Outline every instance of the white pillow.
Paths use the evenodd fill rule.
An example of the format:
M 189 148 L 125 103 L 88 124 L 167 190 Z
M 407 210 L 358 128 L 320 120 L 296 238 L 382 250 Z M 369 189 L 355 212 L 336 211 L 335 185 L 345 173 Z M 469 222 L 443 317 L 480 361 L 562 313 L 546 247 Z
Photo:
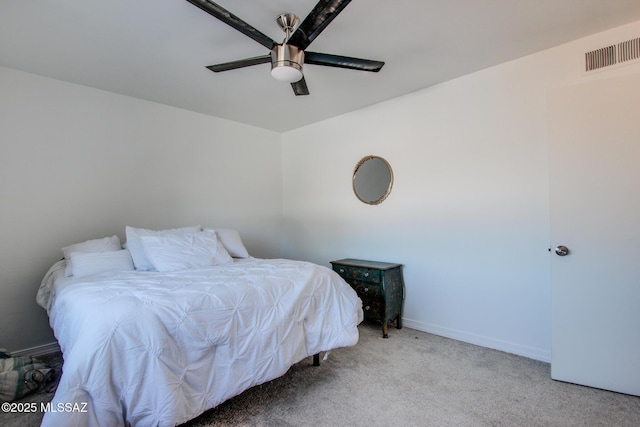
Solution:
M 115 234 L 111 237 L 106 237 L 98 239 L 92 239 L 84 242 L 71 245 L 62 248 L 63 253 L 66 260 L 65 276 L 69 278 L 72 274 L 72 262 L 69 255 L 74 252 L 79 253 L 92 253 L 112 251 L 118 251 L 122 249 L 120 239 Z
M 148 258 L 142 246 L 141 237 L 146 236 L 184 235 L 185 234 L 199 232 L 202 228 L 199 225 L 193 226 L 171 229 L 161 230 L 152 230 L 127 226 L 126 227 L 126 248 L 130 251 L 134 265 L 137 270 L 153 270 L 154 268 L 152 263 Z
M 221 229 L 217 228 L 215 229 L 204 229 L 207 230 L 215 230 L 218 238 L 222 243 L 225 248 L 230 255 L 235 258 L 248 258 L 249 254 L 242 242 L 238 231 L 231 229 Z
M 234 261 L 217 238 L 214 230 L 207 230 L 189 234 L 172 234 L 141 237 L 142 245 L 148 258 L 158 272 L 163 272 L 230 263 Z
M 84 277 L 108 271 L 127 271 L 134 270 L 132 259 L 128 250 L 124 249 L 123 250 L 104 252 L 72 252 L 69 257 L 72 261 L 72 277 L 77 278 Z

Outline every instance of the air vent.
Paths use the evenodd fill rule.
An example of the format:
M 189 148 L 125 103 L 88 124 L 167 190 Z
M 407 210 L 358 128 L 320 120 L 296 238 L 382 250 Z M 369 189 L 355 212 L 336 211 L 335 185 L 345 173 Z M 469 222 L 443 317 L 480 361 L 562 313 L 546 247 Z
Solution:
M 612 45 L 598 49 L 585 53 L 585 69 L 587 72 L 611 66 L 620 63 L 631 61 L 640 58 L 640 38 L 636 38 L 627 41 L 621 42 L 616 45 Z
M 586 71 L 590 71 L 616 64 L 616 48 L 615 44 L 610 46 L 606 47 L 589 52 L 588 51 L 585 55 Z
M 628 61 L 635 59 L 640 58 L 640 37 L 635 39 L 629 40 L 618 44 L 618 50 L 619 62 L 623 62 Z

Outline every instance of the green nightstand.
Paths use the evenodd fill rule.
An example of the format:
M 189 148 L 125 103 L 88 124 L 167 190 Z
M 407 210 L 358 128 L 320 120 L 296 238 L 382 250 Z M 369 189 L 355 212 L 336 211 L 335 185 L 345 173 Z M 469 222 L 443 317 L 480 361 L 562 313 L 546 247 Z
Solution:
M 331 261 L 332 267 L 356 292 L 363 303 L 363 310 L 366 318 L 382 323 L 383 338 L 388 338 L 387 323 L 395 320 L 397 329 L 402 329 L 402 313 L 404 301 L 404 283 L 401 264 L 352 259 L 343 259 L 336 261 Z

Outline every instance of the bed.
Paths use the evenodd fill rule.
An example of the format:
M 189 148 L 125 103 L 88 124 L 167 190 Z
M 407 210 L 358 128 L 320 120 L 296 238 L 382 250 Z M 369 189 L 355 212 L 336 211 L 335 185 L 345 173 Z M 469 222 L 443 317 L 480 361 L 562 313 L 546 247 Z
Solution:
M 117 236 L 89 241 L 63 248 L 64 259 L 54 264 L 47 273 L 38 292 L 37 301 L 47 312 L 64 357 L 63 374 L 49 410 L 44 416 L 42 426 L 173 426 L 187 421 L 252 387 L 283 375 L 294 364 L 308 357 L 358 343 L 358 325 L 363 319 L 361 302 L 353 290 L 331 269 L 311 263 L 284 259 L 261 259 L 250 257 L 237 237 L 223 245 L 223 230 L 205 230 L 152 232 L 137 240 L 127 227 L 126 249 L 120 246 Z M 141 254 L 148 256 L 149 265 L 134 260 Z

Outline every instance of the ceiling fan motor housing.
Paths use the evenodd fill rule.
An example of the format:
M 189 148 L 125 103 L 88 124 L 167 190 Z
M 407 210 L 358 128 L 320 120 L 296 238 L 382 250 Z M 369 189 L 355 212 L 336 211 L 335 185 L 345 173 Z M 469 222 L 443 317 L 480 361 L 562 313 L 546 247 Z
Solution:
M 300 80 L 303 76 L 304 51 L 292 45 L 284 44 L 276 44 L 271 52 L 271 63 L 272 67 L 271 72 L 272 77 L 278 80 L 292 83 Z

